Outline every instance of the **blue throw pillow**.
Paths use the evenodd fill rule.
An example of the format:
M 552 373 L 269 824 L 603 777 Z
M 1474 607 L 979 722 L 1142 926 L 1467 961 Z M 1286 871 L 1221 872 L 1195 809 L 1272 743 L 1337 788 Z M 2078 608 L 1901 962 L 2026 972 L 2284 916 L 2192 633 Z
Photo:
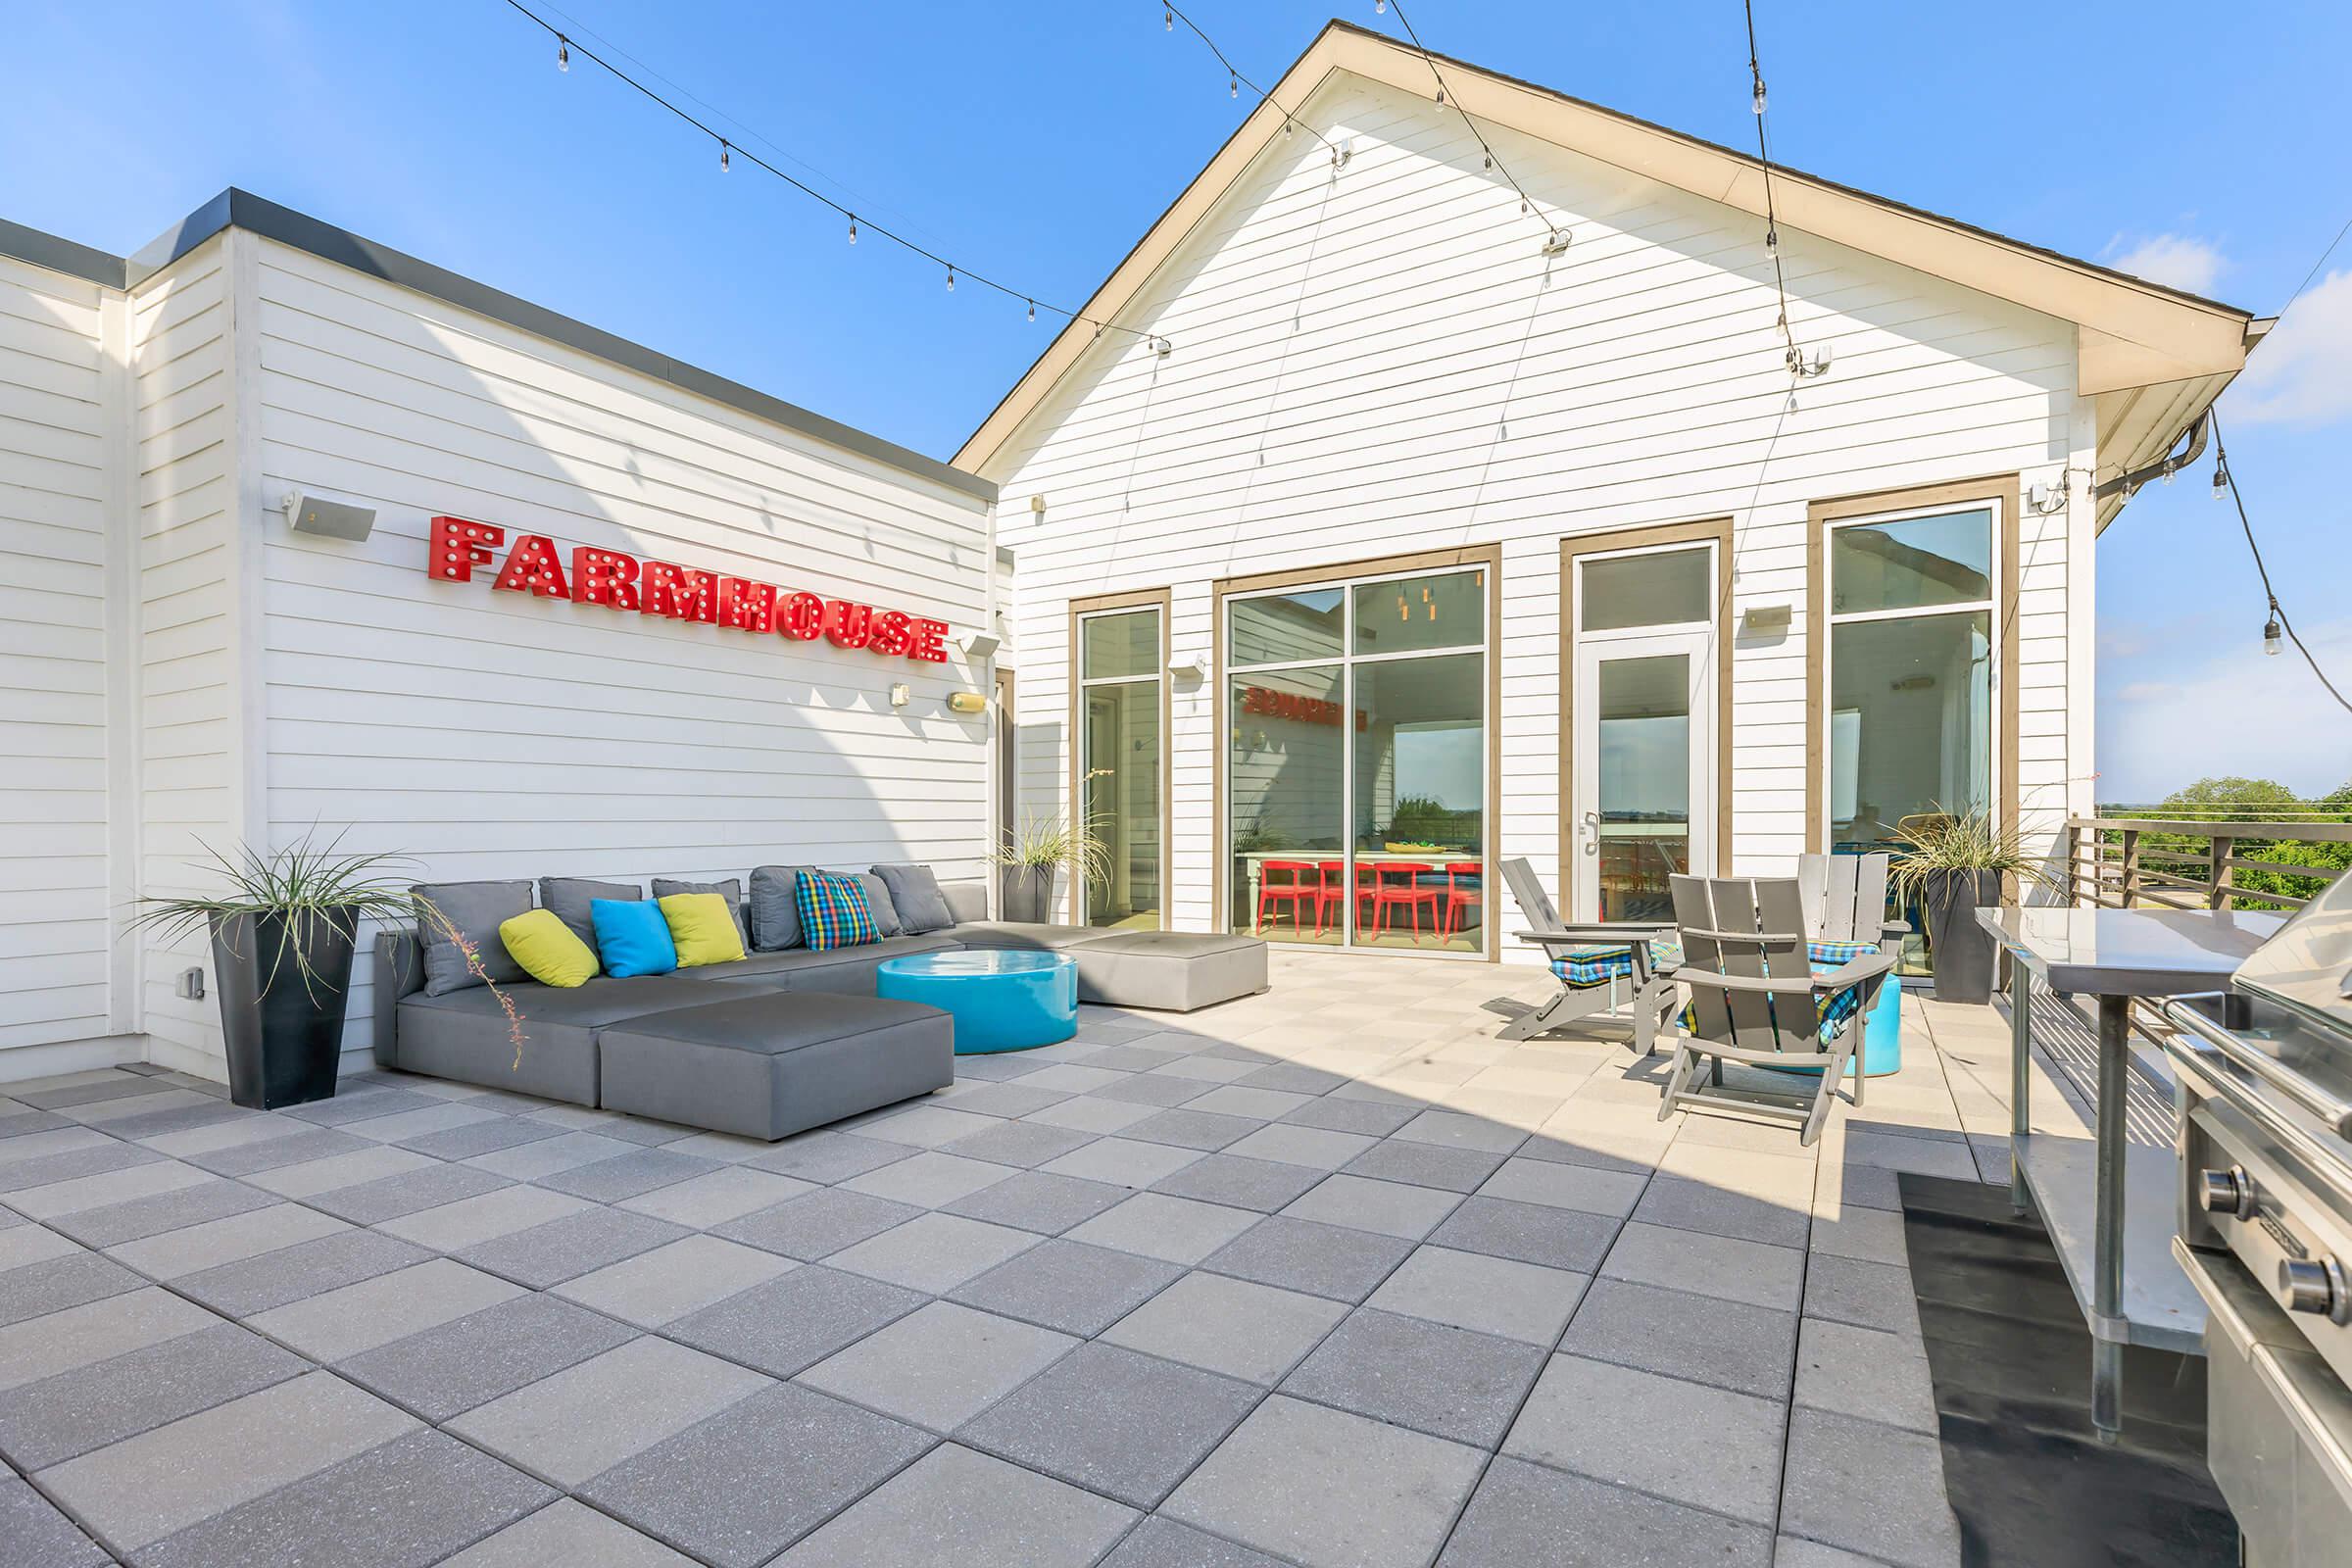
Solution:
M 593 899 L 589 907 L 600 960 L 607 976 L 623 977 L 671 973 L 677 966 L 677 954 L 669 928 L 659 905 L 652 901 Z

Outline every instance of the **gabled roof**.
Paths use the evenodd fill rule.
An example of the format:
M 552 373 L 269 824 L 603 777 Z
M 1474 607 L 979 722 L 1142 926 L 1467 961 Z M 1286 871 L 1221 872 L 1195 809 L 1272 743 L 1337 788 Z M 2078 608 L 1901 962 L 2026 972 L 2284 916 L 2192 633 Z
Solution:
M 1773 202 L 1783 224 L 2078 324 L 2077 390 L 2099 399 L 2100 466 L 2138 466 L 2167 451 L 2241 367 L 2267 324 L 2244 311 L 1774 164 Z M 1748 155 L 1470 64 L 1441 56 L 1449 94 L 1468 115 L 1763 218 L 1764 165 Z M 1432 88 L 1429 67 L 1418 52 L 1382 34 L 1334 20 L 1081 309 L 1087 318 L 1114 319 L 1282 129 L 1286 115 L 1273 104 L 1301 105 L 1340 72 L 1424 97 Z M 1094 333 L 1074 323 L 1059 333 L 956 455 L 955 466 L 980 473 L 1092 342 Z

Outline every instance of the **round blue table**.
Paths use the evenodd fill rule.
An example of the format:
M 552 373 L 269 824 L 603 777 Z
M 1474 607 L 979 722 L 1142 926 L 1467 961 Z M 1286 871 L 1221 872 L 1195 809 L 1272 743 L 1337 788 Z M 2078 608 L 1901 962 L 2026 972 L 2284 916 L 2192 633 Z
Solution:
M 955 1051 L 959 1055 L 1030 1049 L 1066 1040 L 1075 1034 L 1077 998 L 1075 959 L 1066 956 L 1031 951 L 977 950 L 922 954 L 884 960 L 877 968 L 878 996 L 923 1004 L 949 1012 L 955 1019 Z

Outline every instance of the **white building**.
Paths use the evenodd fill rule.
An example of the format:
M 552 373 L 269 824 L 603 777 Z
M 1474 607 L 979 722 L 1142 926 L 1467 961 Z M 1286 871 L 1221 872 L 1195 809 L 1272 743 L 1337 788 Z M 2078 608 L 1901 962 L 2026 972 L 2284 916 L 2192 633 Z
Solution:
M 1756 160 L 1471 66 L 1446 62 L 1441 105 L 1425 59 L 1382 36 L 1334 23 L 1100 288 L 1078 324 L 1052 344 L 955 460 L 1003 488 L 999 537 L 1015 554 L 1019 809 L 1101 819 L 1115 859 L 1085 918 L 1500 956 L 1497 859 L 1528 857 L 1576 919 L 1649 911 L 1670 868 L 1778 873 L 1803 850 L 1879 843 L 1905 813 L 1981 806 L 2037 835 L 2092 803 L 2093 549 L 2138 473 L 2202 446 L 2201 417 L 2267 325 L 2242 312 L 1787 170 L 1772 171 L 1779 266 L 1765 244 L 1767 182 Z
M 762 595 L 736 588 L 728 626 L 720 577 L 783 590 L 780 622 L 834 599 L 961 631 L 992 623 L 991 484 L 251 196 L 231 190 L 127 261 L 0 222 L 0 1066 L 2 1080 L 139 1058 L 223 1077 L 217 999 L 182 995 L 186 971 L 211 968 L 201 941 L 172 950 L 124 930 L 136 895 L 198 890 L 203 848 L 286 847 L 314 830 L 353 851 L 410 855 L 428 879 L 583 875 L 730 877 L 757 863 L 930 859 L 949 874 L 976 875 L 989 820 L 989 716 L 951 713 L 945 699 L 986 683 L 953 645 L 943 661 L 756 627 Z M 373 511 L 364 540 L 300 531 L 281 507 L 288 493 Z M 570 598 L 496 582 L 509 557 L 532 535 L 548 540 Z M 452 581 L 435 517 L 497 529 Z M 623 569 L 585 548 L 642 562 L 639 599 L 588 590 Z M 346 1049 L 366 1047 L 368 964 L 361 963 Z M 677 590 L 654 563 L 710 573 Z

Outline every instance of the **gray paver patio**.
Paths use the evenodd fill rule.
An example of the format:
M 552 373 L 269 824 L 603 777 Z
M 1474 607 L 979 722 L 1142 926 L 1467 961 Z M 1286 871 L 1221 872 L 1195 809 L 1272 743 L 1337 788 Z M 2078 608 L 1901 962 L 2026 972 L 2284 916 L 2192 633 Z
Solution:
M 1816 1151 L 1784 1130 L 1702 1116 L 1655 1122 L 1658 1062 L 1586 1036 L 1505 1044 L 1488 999 L 1545 988 L 1521 970 L 1276 953 L 1272 993 L 1181 1018 L 1086 1006 L 1078 1038 L 1041 1053 L 974 1058 L 932 1100 L 768 1146 L 394 1074 L 360 1074 L 326 1103 L 253 1114 L 175 1075 L 113 1069 L 9 1088 L 0 1112 L 0 1564 L 455 1563 L 473 1568 L 1004 1564 L 1008 1568 L 1355 1568 L 1359 1565 L 1957 1563 L 1891 1171 L 1997 1167 L 2005 1063 L 1978 1021 L 1906 1000 L 1908 1064 L 1862 1119 L 1841 1107 Z M 1939 1016 L 1968 1038 L 1965 1059 L 1934 1049 Z

